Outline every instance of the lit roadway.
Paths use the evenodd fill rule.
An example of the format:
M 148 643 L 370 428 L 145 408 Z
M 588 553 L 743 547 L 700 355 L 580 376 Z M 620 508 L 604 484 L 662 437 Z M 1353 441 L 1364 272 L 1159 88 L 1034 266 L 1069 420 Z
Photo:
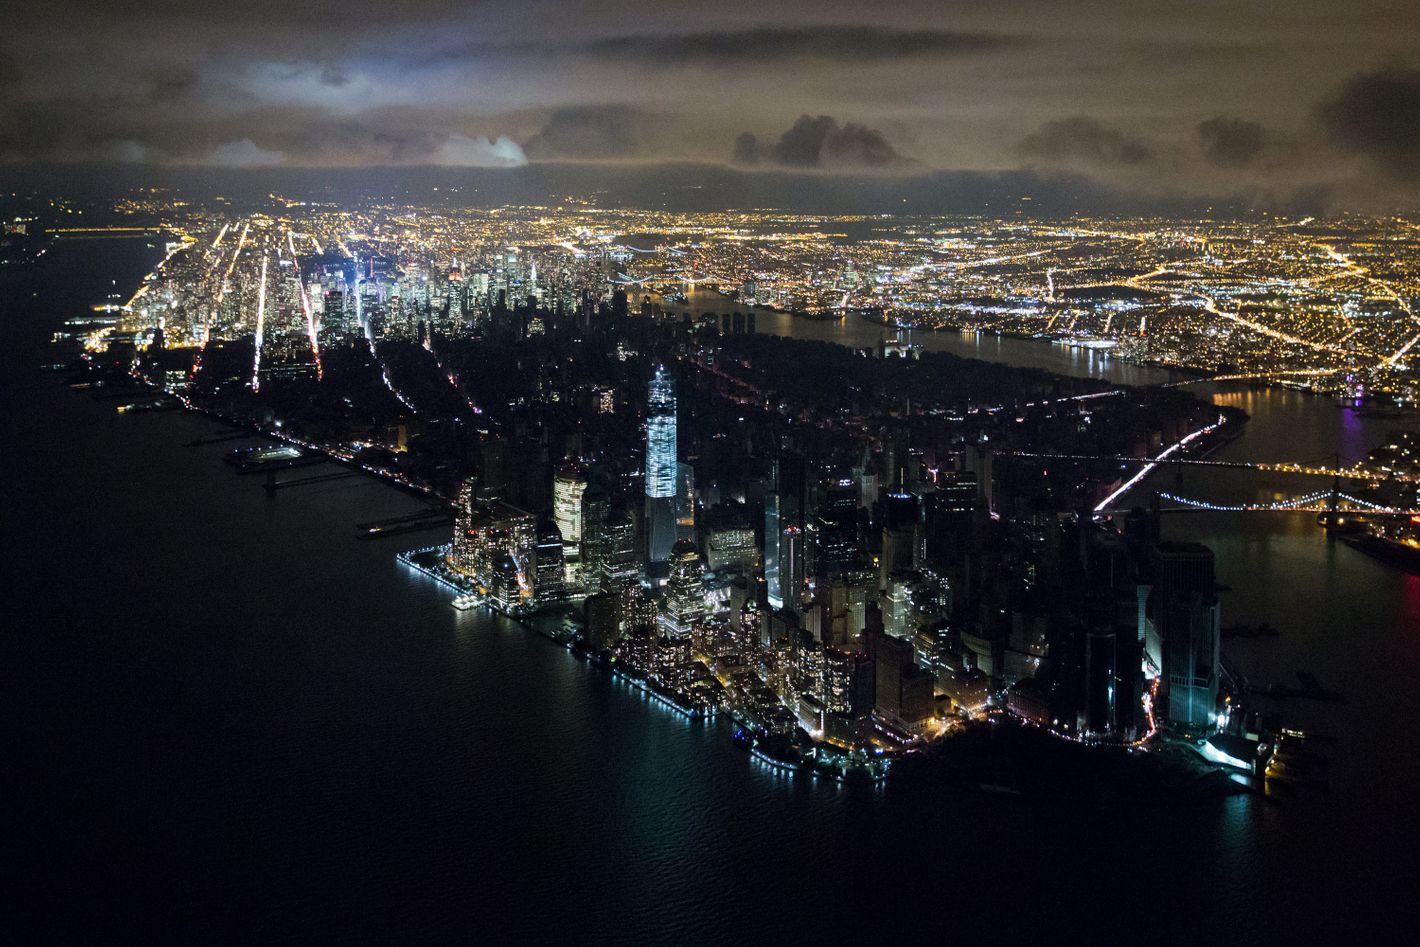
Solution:
M 1412 322 L 1420 324 L 1420 320 L 1407 301 L 1388 283 L 1371 275 L 1368 269 L 1352 261 L 1349 255 L 1341 253 L 1330 245 L 1318 244 L 1332 260 L 1352 275 L 1358 276 L 1377 289 L 1400 308 Z M 1420 341 L 1420 334 L 1417 334 L 1390 356 L 1382 360 L 1381 366 L 1393 366 Z

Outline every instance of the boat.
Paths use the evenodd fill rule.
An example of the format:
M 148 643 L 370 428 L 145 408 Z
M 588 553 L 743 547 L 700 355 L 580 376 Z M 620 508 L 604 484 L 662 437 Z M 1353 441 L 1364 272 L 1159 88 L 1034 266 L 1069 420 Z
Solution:
M 150 399 L 123 403 L 116 407 L 116 411 L 121 414 L 126 413 L 172 409 L 176 407 L 176 403 L 163 398 Z
M 456 596 L 451 600 L 451 606 L 458 610 L 466 610 L 477 607 L 484 604 L 484 599 L 481 595 L 470 593 Z

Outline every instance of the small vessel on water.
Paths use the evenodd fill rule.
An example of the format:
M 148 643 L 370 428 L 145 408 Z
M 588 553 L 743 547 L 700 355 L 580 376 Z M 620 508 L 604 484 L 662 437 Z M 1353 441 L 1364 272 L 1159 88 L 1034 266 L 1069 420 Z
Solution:
M 136 412 L 154 411 L 174 409 L 178 406 L 176 402 L 166 398 L 159 397 L 146 399 L 119 404 L 116 408 L 117 413 L 122 414 Z

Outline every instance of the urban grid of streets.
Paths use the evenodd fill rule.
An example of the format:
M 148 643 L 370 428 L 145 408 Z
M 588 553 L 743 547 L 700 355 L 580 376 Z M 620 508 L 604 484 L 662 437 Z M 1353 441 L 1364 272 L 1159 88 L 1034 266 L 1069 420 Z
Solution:
M 754 305 L 830 318 L 865 312 L 914 328 L 1001 333 L 1111 349 L 1116 357 L 1223 374 L 1290 381 L 1335 394 L 1392 396 L 1408 404 L 1417 394 L 1411 355 L 1420 339 L 1420 319 L 1412 305 L 1420 290 L 1420 227 L 1403 219 L 1265 220 L 1254 222 L 1091 220 L 1037 223 L 994 220 L 800 216 L 769 212 L 692 214 L 602 209 L 585 204 L 488 210 L 387 206 L 354 211 L 279 200 L 268 213 L 239 217 L 146 201 L 130 202 L 133 211 L 156 212 L 195 246 L 173 257 L 125 308 L 124 328 L 151 328 L 160 323 L 178 345 L 253 333 L 275 340 L 298 334 L 318 349 L 317 326 L 338 328 L 323 307 L 321 261 L 386 258 L 400 274 L 391 291 L 406 301 L 443 296 L 451 273 L 572 302 L 584 291 L 620 282 L 633 296 L 649 291 L 672 297 L 699 286 L 729 294 L 726 305 Z M 383 332 L 409 331 L 391 316 Z
M 1257 221 L 1074 220 L 1062 222 L 786 215 L 772 212 L 691 214 L 599 208 L 586 203 L 487 210 L 387 205 L 354 210 L 277 199 L 260 214 L 192 208 L 149 196 L 119 206 L 177 235 L 161 264 L 130 298 L 102 306 L 84 342 L 96 353 L 117 342 L 195 352 L 192 367 L 170 372 L 158 382 L 181 396 L 211 347 L 249 339 L 252 355 L 242 383 L 255 395 L 273 376 L 324 376 L 323 356 L 358 339 L 394 397 L 413 415 L 420 409 L 396 383 L 381 342 L 417 343 L 430 353 L 472 416 L 484 412 L 434 340 L 485 337 L 516 309 L 514 338 L 526 339 L 608 306 L 659 320 L 709 291 L 724 312 L 767 308 L 819 319 L 867 318 L 900 328 L 1007 334 L 1111 351 L 1115 357 L 1206 372 L 1217 378 L 1286 383 L 1340 396 L 1413 404 L 1418 376 L 1410 361 L 1420 336 L 1414 225 L 1401 220 Z M 953 729 L 947 715 L 903 717 L 906 698 L 865 737 L 861 729 L 829 731 L 824 709 L 848 713 L 854 670 L 841 651 L 821 648 L 811 669 L 798 652 L 753 674 L 720 659 L 757 634 L 742 615 L 725 623 L 728 646 L 690 619 L 711 601 L 696 575 L 693 594 L 675 586 L 692 552 L 677 546 L 665 595 L 627 599 L 616 606 L 623 626 L 631 615 L 675 612 L 677 596 L 693 598 L 666 645 L 628 639 L 607 648 L 637 679 L 692 713 L 720 703 L 703 692 L 713 679 L 730 696 L 728 705 L 783 737 L 804 721 L 818 745 L 846 751 L 829 769 L 875 765 L 872 755 Z M 467 591 L 516 613 L 536 600 L 532 548 L 543 544 L 537 522 L 474 500 L 472 489 L 459 499 L 460 534 L 494 529 L 506 547 L 467 550 Z M 897 638 L 915 626 L 892 612 L 895 594 L 920 618 L 946 618 L 952 583 L 930 573 L 896 585 L 886 569 L 878 582 Z M 1196 419 L 1141 456 L 1147 464 L 1095 493 L 1096 512 L 1105 512 L 1152 468 L 1225 425 L 1223 416 Z M 1080 731 L 1137 744 L 1153 739 L 1162 658 L 1154 654 L 1152 684 L 1136 690 L 1145 712 L 1125 724 Z M 1255 469 L 1376 481 L 1414 478 L 1414 471 L 1257 463 Z M 764 400 L 750 373 L 736 376 L 703 357 L 697 368 L 730 399 Z M 950 696 L 968 715 L 988 712 L 987 685 L 975 678 Z M 656 668 L 685 666 L 691 655 L 710 673 L 666 688 Z M 1014 455 L 1063 462 L 1134 459 L 1018 449 Z M 566 589 L 596 593 L 597 583 L 574 577 L 579 544 L 567 544 Z M 1018 410 L 1111 397 L 1117 388 L 1018 404 Z M 791 538 L 772 555 L 766 544 L 754 567 L 800 553 Z M 1184 730 L 1224 720 L 1211 704 L 1204 716 L 1185 712 Z M 906 495 L 915 482 L 886 470 L 881 485 Z M 1304 509 L 1326 502 L 1320 491 L 1271 508 Z M 494 553 L 518 551 L 507 558 L 510 577 L 499 592 Z M 450 552 L 424 566 L 443 571 L 460 556 L 458 532 Z M 1347 501 L 1376 511 L 1390 508 L 1346 495 Z M 347 461 L 364 444 L 329 451 Z M 792 695 L 801 694 L 818 709 L 808 714 Z M 602 409 L 627 393 L 606 390 Z M 931 492 L 948 483 L 932 468 Z

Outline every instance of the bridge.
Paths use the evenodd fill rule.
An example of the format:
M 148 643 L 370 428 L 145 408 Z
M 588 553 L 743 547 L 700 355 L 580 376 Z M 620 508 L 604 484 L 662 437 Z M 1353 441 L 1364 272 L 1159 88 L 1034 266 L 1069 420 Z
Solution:
M 1389 507 L 1333 490 L 1327 490 L 1269 503 L 1219 504 L 1160 491 L 1158 496 L 1179 506 L 1161 508 L 1160 512 L 1175 512 L 1198 511 L 1239 513 L 1244 512 L 1291 512 L 1346 513 L 1376 516 L 1393 516 L 1420 517 L 1420 509 Z
M 1184 466 L 1236 469 L 1301 476 L 1317 476 L 1331 478 L 1331 489 L 1268 503 L 1224 504 L 1162 492 L 1158 496 L 1177 504 L 1172 511 L 1198 510 L 1224 512 L 1301 512 L 1420 516 L 1420 509 L 1388 506 L 1341 492 L 1341 481 L 1420 483 L 1420 474 L 1368 469 L 1358 466 L 1343 469 L 1338 463 L 1330 466 L 1316 463 L 1268 462 L 1241 460 L 1218 460 L 1186 455 L 1189 445 L 1223 427 L 1227 419 L 1221 413 L 1217 421 L 1188 434 L 1153 457 L 1033 451 L 1000 451 L 996 456 L 1035 459 L 1117 463 L 1123 465 L 1138 465 L 1139 469 L 1093 508 L 1096 515 L 1104 515 L 1124 510 L 1122 500 L 1150 474 L 1164 465 L 1176 465 L 1180 475 Z
M 1235 461 L 1185 457 L 1139 457 L 1127 455 L 1107 455 L 1017 451 L 1001 451 L 997 456 L 1011 456 L 1038 459 L 1056 459 L 1082 461 L 1103 461 L 1146 466 L 1161 464 L 1241 469 L 1304 476 L 1313 476 L 1377 482 L 1392 480 L 1411 483 L 1420 483 L 1420 475 L 1398 472 L 1369 470 L 1358 467 L 1346 468 L 1285 462 Z

